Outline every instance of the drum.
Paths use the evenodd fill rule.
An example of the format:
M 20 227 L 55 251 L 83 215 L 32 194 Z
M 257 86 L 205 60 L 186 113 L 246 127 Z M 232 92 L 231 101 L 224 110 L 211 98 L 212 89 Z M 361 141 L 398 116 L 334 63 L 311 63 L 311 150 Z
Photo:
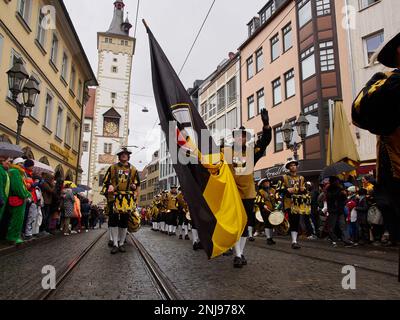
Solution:
M 280 225 L 284 222 L 285 218 L 285 216 L 283 212 L 281 211 L 274 211 L 269 215 L 269 219 L 268 219 L 271 225 L 275 226 L 279 226 Z
M 264 223 L 264 221 L 262 217 L 261 213 L 258 207 L 257 207 L 255 215 L 258 222 L 263 223 Z
M 280 225 L 275 227 L 275 229 L 278 235 L 285 236 L 287 235 L 290 228 L 290 225 L 287 219 L 284 219 L 284 220 Z
M 134 211 L 133 211 L 129 214 L 128 225 L 128 231 L 131 233 L 137 232 L 140 229 L 141 225 L 141 220 L 139 212 L 136 210 Z

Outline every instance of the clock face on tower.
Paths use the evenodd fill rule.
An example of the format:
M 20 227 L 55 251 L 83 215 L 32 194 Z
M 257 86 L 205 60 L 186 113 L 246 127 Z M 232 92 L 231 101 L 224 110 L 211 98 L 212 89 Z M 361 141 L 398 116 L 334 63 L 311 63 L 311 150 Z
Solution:
M 105 119 L 104 122 L 104 136 L 113 137 L 118 137 L 119 135 L 119 121 L 115 119 Z

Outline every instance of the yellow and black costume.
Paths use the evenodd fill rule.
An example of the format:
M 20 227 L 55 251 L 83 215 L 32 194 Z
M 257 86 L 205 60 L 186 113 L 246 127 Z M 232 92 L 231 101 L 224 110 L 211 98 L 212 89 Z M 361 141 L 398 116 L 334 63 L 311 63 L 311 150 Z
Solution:
M 166 208 L 166 222 L 168 230 L 168 235 L 172 236 L 176 235 L 177 221 L 178 214 L 177 197 L 176 187 L 172 185 L 171 191 L 169 192 L 165 195 L 164 204 Z
M 260 187 L 257 194 L 255 202 L 259 209 L 262 217 L 264 221 L 265 232 L 267 239 L 267 244 L 271 245 L 276 243 L 272 240 L 273 236 L 273 227 L 269 221 L 269 217 L 271 213 L 275 210 L 276 204 L 276 190 L 270 186 L 264 186 L 264 183 L 270 180 L 264 179 L 259 182 Z
M 140 184 L 139 174 L 136 168 L 129 163 L 124 164 L 120 162 L 110 166 L 104 179 L 102 194 L 107 195 L 109 214 L 109 225 L 114 248 L 123 246 L 125 241 L 129 218 L 130 214 L 136 210 L 136 191 Z M 131 154 L 125 150 L 119 154 L 124 153 Z M 109 192 L 110 185 L 114 191 Z M 120 251 L 124 252 L 123 247 Z M 112 253 L 116 253 L 115 249 Z M 113 202 L 111 199 L 113 196 Z
M 375 74 L 359 94 L 352 106 L 352 116 L 353 122 L 356 126 L 369 131 L 377 136 L 377 184 L 375 190 L 375 200 L 383 215 L 385 227 L 389 232 L 390 245 L 394 244 L 400 240 L 400 125 L 400 107 L 399 103 L 400 99 L 400 55 L 398 49 L 400 46 L 400 33 L 388 41 L 388 42 L 377 55 L 378 61 L 390 68 L 398 68 L 391 72 Z
M 188 212 L 188 205 L 185 200 L 184 197 L 183 193 L 180 191 L 177 196 L 177 200 L 178 216 L 178 227 L 179 239 L 183 239 L 182 230 L 183 228 L 185 232 L 185 240 L 190 240 L 190 239 L 188 235 L 188 226 L 189 222 L 187 218 L 186 219 L 186 215 Z
M 291 232 L 292 242 L 292 247 L 296 249 L 300 248 L 297 243 L 297 238 L 299 229 L 300 217 L 301 215 L 305 214 L 309 215 L 311 212 L 311 198 L 307 194 L 305 182 L 305 178 L 301 176 L 296 173 L 291 173 L 283 175 L 282 186 L 280 191 L 283 198 L 283 210 L 288 216 L 290 227 L 289 231 Z M 290 165 L 294 163 L 298 166 L 298 161 L 289 161 L 286 165 L 286 169 L 289 169 Z M 293 192 L 289 192 L 290 189 Z

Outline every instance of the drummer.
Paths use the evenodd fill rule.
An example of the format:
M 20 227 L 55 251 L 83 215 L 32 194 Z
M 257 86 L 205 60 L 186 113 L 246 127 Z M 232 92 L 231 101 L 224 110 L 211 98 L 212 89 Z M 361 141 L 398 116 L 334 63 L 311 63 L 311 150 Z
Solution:
M 271 179 L 265 178 L 259 181 L 259 188 L 256 199 L 256 205 L 259 207 L 262 218 L 264 222 L 265 228 L 265 234 L 267 238 L 267 245 L 274 245 L 277 243 L 273 239 L 273 227 L 269 221 L 269 217 L 271 213 L 275 210 L 276 200 L 275 196 L 276 192 L 274 188 L 272 188 L 271 183 Z

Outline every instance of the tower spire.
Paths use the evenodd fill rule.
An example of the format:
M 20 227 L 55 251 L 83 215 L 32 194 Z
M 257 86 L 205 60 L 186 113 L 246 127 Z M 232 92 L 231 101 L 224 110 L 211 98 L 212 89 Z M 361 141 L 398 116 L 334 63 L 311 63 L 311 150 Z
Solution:
M 112 21 L 110 26 L 107 32 L 108 33 L 112 34 L 129 36 L 129 31 L 132 26 L 130 24 L 128 20 L 128 22 L 124 21 L 124 11 L 125 5 L 123 1 L 124 0 L 116 0 L 114 3 L 114 12 Z

